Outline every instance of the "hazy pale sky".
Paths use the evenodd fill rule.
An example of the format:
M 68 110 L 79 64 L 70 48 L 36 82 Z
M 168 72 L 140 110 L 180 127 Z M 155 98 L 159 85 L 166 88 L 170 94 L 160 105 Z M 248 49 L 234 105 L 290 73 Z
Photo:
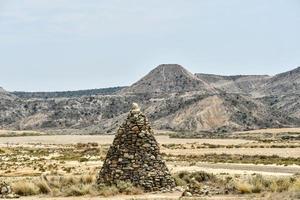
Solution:
M 300 65 L 300 0 L 166 0 L 0 0 L 0 86 L 11 91 L 44 91 L 71 90 L 129 85 L 136 81 L 160 63 L 178 63 L 185 67 L 192 72 L 223 74 L 274 74 L 290 70 Z

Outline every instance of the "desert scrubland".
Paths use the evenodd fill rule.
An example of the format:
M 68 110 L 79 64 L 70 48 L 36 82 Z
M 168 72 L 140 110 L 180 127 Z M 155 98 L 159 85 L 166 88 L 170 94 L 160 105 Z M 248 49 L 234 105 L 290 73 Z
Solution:
M 113 141 L 114 135 L 45 135 L 45 133 L 31 132 L 22 132 L 14 131 L 15 135 L 5 136 L 6 131 L 1 130 L 0 147 L 0 157 L 1 161 L 0 172 L 0 180 L 4 180 L 12 186 L 14 192 L 26 199 L 38 198 L 65 198 L 77 196 L 78 199 L 84 198 L 132 199 L 132 195 L 138 199 L 150 198 L 154 199 L 162 198 L 178 199 L 186 189 L 195 179 L 199 179 L 201 190 L 205 190 L 207 194 L 203 193 L 200 198 L 216 199 L 253 198 L 259 199 L 264 198 L 274 199 L 279 198 L 295 199 L 299 198 L 300 186 L 300 141 L 295 139 L 281 139 L 282 134 L 288 132 L 293 135 L 299 134 L 298 129 L 289 130 L 269 129 L 256 131 L 232 133 L 226 138 L 211 139 L 201 138 L 171 138 L 167 135 L 155 135 L 167 165 L 176 181 L 177 187 L 173 192 L 144 194 L 142 190 L 126 183 L 122 183 L 115 187 L 100 188 L 95 187 L 95 179 L 102 165 L 109 147 Z M 261 134 L 256 137 L 256 132 Z M 262 139 L 261 135 L 265 135 Z

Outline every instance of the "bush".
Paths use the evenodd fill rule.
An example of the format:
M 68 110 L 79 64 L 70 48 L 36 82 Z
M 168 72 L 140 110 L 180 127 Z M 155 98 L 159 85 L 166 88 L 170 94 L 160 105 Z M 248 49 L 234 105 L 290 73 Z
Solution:
M 73 185 L 67 189 L 65 191 L 65 196 L 81 196 L 89 194 L 93 194 L 94 193 L 94 189 L 92 185 L 78 184 L 80 185 Z
M 299 192 L 300 194 L 300 179 L 296 180 L 291 188 L 292 191 L 295 192 Z
M 81 177 L 80 178 L 80 182 L 84 184 L 91 184 L 95 182 L 95 176 L 94 176 L 90 174 L 88 175 L 84 175 Z
M 248 184 L 250 183 L 244 182 L 237 182 L 235 186 L 238 191 L 242 194 L 248 193 L 252 193 L 252 189 L 253 189 L 252 185 Z
M 119 192 L 119 193 L 128 194 L 126 195 L 131 195 L 142 194 L 143 192 L 143 190 L 134 186 L 132 183 L 128 182 L 121 181 L 117 183 L 116 187 L 118 188 Z
M 187 183 L 182 179 L 178 176 L 178 174 L 174 175 L 173 176 L 174 180 L 176 185 L 179 186 L 186 186 Z
M 105 187 L 101 187 L 99 191 L 99 195 L 101 195 L 105 197 L 111 196 L 119 194 L 119 189 L 115 186 L 103 186 Z
M 197 172 L 192 172 L 192 173 L 185 171 L 183 171 L 173 175 L 173 177 L 177 186 L 185 186 L 190 183 L 193 181 L 191 180 L 195 180 L 199 182 L 205 182 L 210 181 L 214 182 L 218 180 L 217 179 L 215 175 L 201 171 Z
M 12 184 L 12 188 L 13 192 L 19 195 L 24 196 L 36 195 L 40 193 L 40 191 L 38 187 L 32 182 L 30 182 L 22 180 L 17 182 L 16 182 Z
M 235 188 L 241 193 L 259 193 L 264 191 L 271 192 L 277 192 L 279 193 L 288 191 L 293 189 L 291 188 L 296 188 L 295 191 L 297 191 L 297 188 L 300 187 L 300 179 L 296 180 L 295 178 L 271 178 L 267 179 L 260 175 L 257 175 L 248 179 L 244 181 L 239 181 L 235 183 Z
M 35 184 L 39 189 L 40 193 L 45 194 L 53 193 L 52 192 L 52 191 L 50 187 L 47 182 L 43 179 L 41 177 L 41 179 L 35 182 Z
M 282 192 L 286 191 L 290 188 L 292 184 L 292 180 L 288 178 L 283 178 L 285 179 L 281 178 L 283 179 L 277 179 L 275 182 L 276 186 L 276 190 L 274 191 L 278 192 Z
M 256 175 L 256 176 L 249 180 L 249 181 L 253 188 L 252 187 L 252 192 L 255 193 L 259 193 L 264 190 L 266 189 L 264 188 L 269 188 L 271 184 L 271 181 L 264 178 L 263 177 L 262 175 Z

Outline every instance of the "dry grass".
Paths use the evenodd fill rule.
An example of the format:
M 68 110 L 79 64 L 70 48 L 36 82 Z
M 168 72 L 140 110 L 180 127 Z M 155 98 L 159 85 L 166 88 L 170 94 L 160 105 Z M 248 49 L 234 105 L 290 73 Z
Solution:
M 259 133 L 261 134 L 266 133 L 272 133 L 276 134 L 286 132 L 294 133 L 298 133 L 300 132 L 300 128 L 277 128 L 271 129 L 273 128 L 270 128 L 266 129 L 260 129 L 256 130 L 235 132 L 235 134 L 252 133 L 250 134 Z
M 111 196 L 113 196 L 119 194 L 119 189 L 115 186 L 105 186 L 100 189 L 102 190 L 99 190 L 99 195 L 106 197 Z
M 300 165 L 300 158 L 289 158 L 291 157 L 286 158 L 280 157 L 276 155 L 271 156 L 257 155 L 249 156 L 251 155 L 243 155 L 235 154 L 237 155 L 225 154 L 216 154 L 194 155 L 181 155 L 163 154 L 166 160 L 169 161 L 175 162 L 176 161 L 186 161 L 190 163 L 204 162 L 217 163 L 234 163 L 255 164 L 263 164 L 267 165 L 267 164 L 288 165 L 294 165 L 292 164 Z
M 8 138 L 1 138 L 0 158 L 4 161 L 0 166 L 0 175 L 12 180 L 12 187 L 15 192 L 23 196 L 36 195 L 45 195 L 50 198 L 54 197 L 73 196 L 103 196 L 108 197 L 114 195 L 122 194 L 133 195 L 143 193 L 142 189 L 134 187 L 131 183 L 121 182 L 112 186 L 100 186 L 95 185 L 95 175 L 99 170 L 111 142 L 114 136 L 28 136 L 21 139 L 20 137 Z M 161 150 L 166 153 L 164 155 L 170 166 L 174 165 L 175 169 L 180 169 L 179 164 L 183 163 L 184 166 L 193 165 L 199 166 L 197 162 L 211 162 L 210 165 L 215 162 L 222 163 L 281 164 L 285 165 L 296 164 L 300 165 L 299 148 L 300 142 L 295 140 L 291 141 L 257 142 L 249 140 L 231 139 L 178 139 L 174 138 L 170 139 L 166 136 L 156 136 L 162 146 Z M 240 177 L 233 177 L 229 174 L 225 175 L 218 175 L 208 174 L 204 172 L 182 172 L 174 175 L 177 185 L 185 187 L 194 180 L 202 182 L 204 186 L 213 187 L 223 187 L 228 185 L 235 190 L 230 190 L 230 194 L 255 193 L 250 195 L 262 195 L 265 193 L 275 194 L 294 193 L 300 193 L 300 178 L 295 175 L 293 179 L 287 178 L 269 178 L 256 176 L 252 176 L 246 179 L 242 174 Z M 7 144 L 3 143 L 4 140 L 16 142 L 20 141 L 20 145 Z M 290 158 L 277 155 L 270 155 L 278 152 L 288 157 L 292 152 L 295 156 Z M 225 176 L 231 177 L 230 182 L 224 179 Z M 254 153 L 259 155 L 245 155 Z M 46 176 L 41 176 L 41 174 L 49 174 Z M 64 142 L 61 138 L 67 138 Z M 43 144 L 37 144 L 39 140 Z M 214 153 L 204 154 L 210 151 Z M 224 151 L 229 152 L 224 155 Z M 213 154 L 219 152 L 221 154 Z
M 39 192 L 43 194 L 48 194 L 52 193 L 52 190 L 47 182 L 47 181 L 42 178 L 38 180 L 35 182 L 35 185 L 39 188 Z
M 165 148 L 161 150 L 163 153 L 175 155 L 195 155 L 216 154 L 220 155 L 223 154 L 228 154 L 232 155 L 237 154 L 249 156 L 256 156 L 254 155 L 263 156 L 271 156 L 275 155 L 280 157 L 287 158 L 291 157 L 294 158 L 300 158 L 300 147 L 298 146 L 293 145 L 293 147 L 283 149 L 281 146 L 280 148 L 276 147 L 267 148 L 267 149 L 263 147 L 253 148 L 226 148 L 228 147 L 222 148 L 224 147 L 218 148 L 214 148 L 190 149 L 185 148 L 179 149 L 169 149 Z
M 300 178 L 296 176 L 292 177 L 265 177 L 261 175 L 254 175 L 246 177 L 234 176 L 218 176 L 204 172 L 191 172 L 183 171 L 173 175 L 177 186 L 181 186 L 185 188 L 196 182 L 214 188 L 214 187 L 221 188 L 221 191 L 227 191 L 233 194 L 250 194 L 254 193 L 257 194 L 261 194 L 282 193 L 287 193 L 300 194 Z
M 42 135 L 40 136 L 15 137 L 5 137 L 1 138 L 0 145 L 5 145 L 8 143 L 17 143 L 21 145 L 36 144 L 41 144 L 48 145 L 52 144 L 59 145 L 67 145 L 79 143 L 97 143 L 100 145 L 111 145 L 115 136 L 113 135 Z M 236 145 L 245 143 L 249 143 L 249 140 L 239 139 L 187 139 L 171 138 L 165 135 L 159 135 L 155 137 L 159 144 L 175 144 L 198 143 L 205 143 L 225 145 Z
M 250 184 L 246 182 L 237 182 L 235 186 L 236 188 L 241 194 L 252 193 L 253 186 Z
M 99 186 L 95 184 L 95 175 L 84 175 L 82 176 L 41 176 L 40 178 L 31 180 L 25 179 L 12 183 L 12 188 L 15 193 L 22 196 L 27 196 L 43 194 L 53 196 L 82 196 L 86 195 L 95 196 L 106 196 L 104 197 L 120 194 L 133 195 L 142 194 L 143 190 L 139 188 L 135 187 L 130 183 L 124 182 L 120 182 L 115 185 L 111 186 Z
M 45 135 L 47 134 L 43 132 L 31 131 L 20 131 L 4 130 L 0 130 L 0 137 L 13 137 L 28 136 L 36 136 Z
M 71 185 L 68 189 L 64 191 L 63 196 L 80 196 L 89 195 L 93 195 L 93 196 L 97 194 L 97 190 L 96 189 L 93 185 L 89 184 L 79 184 L 75 185 Z
M 299 192 L 300 190 L 300 179 L 298 178 L 293 177 L 277 178 L 266 178 L 260 175 L 257 175 L 253 177 L 250 177 L 246 180 L 238 180 L 235 182 L 235 186 L 236 190 L 242 194 L 247 193 L 253 193 L 270 192 L 274 193 L 291 192 Z
M 173 175 L 173 177 L 177 186 L 185 186 L 189 184 L 194 180 L 198 181 L 199 182 L 205 182 L 207 181 L 218 182 L 218 178 L 214 175 L 209 173 L 207 173 L 203 171 L 195 172 L 191 172 L 184 171 L 177 173 Z
M 292 187 L 291 188 L 290 187 L 291 191 L 300 193 L 300 179 L 297 179 L 294 183 Z
M 32 182 L 30 182 L 25 180 L 21 180 L 12 184 L 12 188 L 14 192 L 15 193 L 22 196 L 28 196 L 40 194 L 40 191 L 38 186 Z

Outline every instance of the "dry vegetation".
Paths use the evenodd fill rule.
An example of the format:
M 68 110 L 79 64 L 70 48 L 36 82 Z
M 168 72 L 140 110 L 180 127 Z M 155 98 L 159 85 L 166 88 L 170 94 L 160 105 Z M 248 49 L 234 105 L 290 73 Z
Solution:
M 211 184 L 208 182 L 212 182 L 216 187 L 222 188 L 223 192 L 228 194 L 229 193 L 237 193 L 241 194 L 250 193 L 276 192 L 278 193 L 287 192 L 291 192 L 300 195 L 300 177 L 295 176 L 291 177 L 264 177 L 260 175 L 256 175 L 256 174 L 244 177 L 245 176 L 234 176 L 234 177 L 226 175 L 220 176 L 216 176 L 216 175 L 203 172 L 188 172 L 184 171 L 173 175 L 177 185 L 185 187 L 195 182 L 202 183 Z
M 0 137 L 16 137 L 20 136 L 18 137 L 25 136 L 36 136 L 45 135 L 47 134 L 43 132 L 31 131 L 18 131 L 4 130 L 0 130 Z
M 208 192 L 209 194 L 218 191 L 217 195 L 232 195 L 249 194 L 253 193 L 255 194 L 266 195 L 266 193 L 281 193 L 288 197 L 299 198 L 300 196 L 300 177 L 296 176 L 288 177 L 265 177 L 255 174 L 247 176 L 236 175 L 236 176 L 210 174 L 205 172 L 191 172 L 183 171 L 173 175 L 177 186 L 183 189 L 194 187 L 198 187 L 198 189 L 209 186 Z M 53 197 L 84 196 L 102 196 L 107 197 L 121 194 L 130 195 L 134 195 L 143 194 L 142 189 L 135 187 L 130 183 L 120 182 L 116 185 L 110 186 L 103 186 L 95 185 L 95 180 L 96 174 L 80 175 L 56 175 L 50 174 L 38 177 L 30 178 L 22 178 L 11 182 L 13 190 L 16 194 L 23 196 L 41 195 L 45 195 Z
M 95 196 L 105 196 L 105 197 L 119 194 L 134 195 L 138 194 L 142 194 L 144 192 L 139 188 L 135 187 L 130 183 L 120 182 L 116 185 L 112 186 L 100 186 L 95 184 L 95 174 L 88 174 L 90 175 L 73 176 L 75 175 L 56 176 L 54 175 L 44 176 L 27 180 L 28 179 L 22 179 L 12 183 L 12 187 L 14 192 L 19 195 L 23 196 L 40 195 L 49 195 L 54 197 L 59 196 L 82 196 L 86 195 Z
M 178 186 L 184 189 L 196 180 L 200 183 L 198 187 L 208 187 L 212 190 L 217 191 L 221 188 L 221 194 L 243 195 L 253 194 L 266 197 L 270 194 L 276 194 L 295 198 L 299 198 L 300 188 L 300 181 L 299 174 L 284 176 L 262 176 L 246 170 L 235 174 L 227 173 L 226 168 L 221 168 L 221 173 L 208 174 L 204 172 L 181 171 L 194 166 L 201 166 L 201 163 L 209 163 L 217 166 L 217 163 L 263 164 L 267 166 L 279 165 L 280 168 L 293 167 L 297 170 L 300 165 L 300 141 L 295 139 L 287 140 L 276 137 L 265 140 L 254 136 L 250 140 L 238 139 L 169 139 L 165 136 L 158 136 L 158 140 L 161 145 L 161 150 L 172 172 Z M 84 136 L 83 143 L 72 143 L 82 139 L 81 135 L 75 140 L 76 135 L 69 140 L 61 141 L 61 137 L 52 136 L 51 143 L 35 142 L 39 139 L 20 144 L 12 144 L 3 142 L 8 137 L 2 137 L 0 141 L 0 179 L 12 184 L 13 191 L 21 196 L 42 195 L 51 197 L 60 196 L 109 196 L 119 194 L 141 194 L 142 190 L 128 183 L 121 182 L 114 186 L 95 186 L 96 175 L 101 166 L 113 136 L 103 136 L 103 141 L 99 135 L 94 141 L 92 136 Z M 282 154 L 272 155 L 277 150 L 288 155 L 294 150 L 294 156 L 282 156 Z M 235 152 L 258 152 L 249 155 Z M 221 153 L 214 153 L 204 154 L 207 150 Z M 36 136 L 37 138 L 44 137 L 51 138 L 51 136 Z M 16 140 L 21 137 L 11 137 Z

